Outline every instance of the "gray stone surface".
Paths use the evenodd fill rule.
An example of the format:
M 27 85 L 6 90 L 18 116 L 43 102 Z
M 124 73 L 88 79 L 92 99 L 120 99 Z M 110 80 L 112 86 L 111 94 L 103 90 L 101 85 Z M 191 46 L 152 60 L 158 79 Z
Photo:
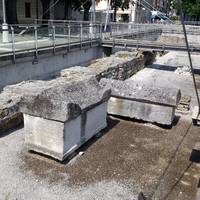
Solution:
M 31 92 L 23 96 L 23 97 L 20 103 L 20 109 L 23 113 L 48 119 L 64 122 L 77 117 L 84 111 L 90 109 L 98 104 L 99 104 L 108 100 L 110 96 L 110 89 L 105 90 L 103 87 L 101 87 L 95 78 L 83 79 L 84 80 L 67 81 L 63 78 L 59 78 L 54 80 L 48 81 L 40 81 L 40 84 L 36 83 L 34 88 L 36 92 Z M 29 87 L 29 84 L 25 86 Z
M 74 78 L 68 75 L 65 77 L 61 77 L 53 80 L 45 81 L 37 81 L 28 83 L 21 85 L 25 92 L 21 98 L 19 103 L 20 111 L 24 113 L 25 141 L 28 149 L 53 157 L 61 161 L 72 153 L 83 144 L 100 131 L 107 126 L 106 118 L 107 114 L 107 102 L 110 97 L 111 89 L 104 89 L 94 77 L 80 77 Z M 15 86 L 12 90 L 16 90 Z
M 133 118 L 142 120 L 150 122 L 155 122 L 161 124 L 167 125 L 171 125 L 174 119 L 175 115 L 175 109 L 180 99 L 181 95 L 180 90 L 171 88 L 149 87 L 147 85 L 143 85 L 132 80 L 122 81 L 106 79 L 101 79 L 100 84 L 106 88 L 111 88 L 112 91 L 111 96 L 112 96 L 108 104 L 108 113 L 111 114 Z
M 166 105 L 173 106 L 177 106 L 181 96 L 181 91 L 175 88 L 160 87 L 158 86 L 150 87 L 141 83 L 136 81 L 130 80 L 123 81 L 106 79 L 102 79 L 100 82 L 101 85 L 107 88 L 112 88 L 112 96 L 121 97 L 129 99 L 131 99 L 143 102 L 151 102 L 153 103 Z
M 10 91 L 5 88 L 0 96 L 0 134 L 5 132 L 6 131 L 19 125 L 23 122 L 23 117 L 19 110 L 19 104 L 21 97 L 20 95 L 16 94 L 14 94 Z
M 31 116 L 26 114 L 24 115 L 25 133 L 25 142 L 28 149 L 37 152 L 47 155 L 62 161 L 92 137 L 107 126 L 107 119 L 106 121 L 107 113 L 107 103 L 103 103 L 98 105 L 83 113 L 74 119 L 69 120 L 71 121 L 63 122 L 46 119 L 39 117 Z
M 88 67 L 79 66 L 76 66 L 72 67 L 65 69 L 60 72 L 60 76 L 65 78 L 65 80 L 72 81 L 78 79 L 78 80 L 85 79 L 87 77 L 94 77 L 97 75 Z

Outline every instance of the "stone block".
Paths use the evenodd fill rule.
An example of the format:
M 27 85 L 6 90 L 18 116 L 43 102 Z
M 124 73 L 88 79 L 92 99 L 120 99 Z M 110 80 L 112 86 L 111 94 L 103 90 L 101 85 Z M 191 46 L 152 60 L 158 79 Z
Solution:
M 170 125 L 173 121 L 175 114 L 175 107 L 169 106 L 165 106 L 153 104 L 153 102 L 149 103 L 140 102 L 124 99 L 117 98 L 115 97 L 111 97 L 108 104 L 108 113 L 110 114 L 128 117 L 136 119 L 154 123 L 155 122 L 162 124 Z
M 175 109 L 180 99 L 181 95 L 180 90 L 177 89 L 156 87 L 154 88 L 139 84 L 135 81 L 121 81 L 105 79 L 102 79 L 100 82 L 101 85 L 108 89 L 109 88 L 112 90 L 111 97 L 108 104 L 108 113 L 111 114 L 128 117 L 155 123 L 166 125 L 171 125 L 174 119 L 175 115 Z
M 106 120 L 107 116 L 107 102 L 105 103 L 103 103 L 88 111 L 85 116 L 86 116 L 85 123 L 85 127 L 81 127 L 85 129 L 84 134 L 86 139 L 89 138 L 90 138 L 95 134 L 99 132 L 108 125 Z
M 192 119 L 194 125 L 200 125 L 200 121 L 199 108 L 198 106 L 195 106 L 193 110 Z
M 107 114 L 107 102 L 110 96 L 111 91 L 100 86 L 95 78 L 89 78 L 83 80 L 67 82 L 58 81 L 59 79 L 52 82 L 47 81 L 42 83 L 40 92 L 35 93 L 30 93 L 26 96 L 23 97 L 20 103 L 20 110 L 24 113 L 25 141 L 29 150 L 41 153 L 52 157 L 61 161 L 63 160 L 83 144 L 100 131 L 107 126 L 106 118 Z M 48 84 L 48 88 L 44 86 Z M 60 83 L 58 85 L 56 81 Z
M 50 120 L 39 117 L 32 116 L 24 114 L 25 134 L 25 142 L 27 145 L 28 149 L 37 152 L 50 156 L 61 161 L 62 161 L 82 145 L 99 132 L 107 126 L 106 116 L 107 110 L 107 102 L 102 104 L 98 105 L 90 110 L 74 119 L 65 122 L 61 122 L 53 120 Z

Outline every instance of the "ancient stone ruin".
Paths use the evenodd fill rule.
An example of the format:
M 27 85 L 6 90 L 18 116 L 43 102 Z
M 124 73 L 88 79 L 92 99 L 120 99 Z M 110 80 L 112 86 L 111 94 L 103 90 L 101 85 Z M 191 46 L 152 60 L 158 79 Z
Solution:
M 145 63 L 148 59 L 140 52 L 119 52 L 109 57 L 96 60 L 86 67 L 78 66 L 72 67 L 61 71 L 58 77 L 47 81 L 39 81 L 39 80 L 23 82 L 15 85 L 5 87 L 0 95 L 0 132 L 7 130 L 19 124 L 24 121 L 25 131 L 25 142 L 29 150 L 32 150 L 50 156 L 61 161 L 63 160 L 83 144 L 100 131 L 107 126 L 106 118 L 107 114 L 112 114 L 168 125 L 172 124 L 175 116 L 175 109 L 180 99 L 181 95 L 179 89 L 174 89 L 146 86 L 134 80 L 129 80 L 130 77 L 140 70 L 144 68 Z
M 128 78 L 140 70 L 144 68 L 144 63 L 147 61 L 152 59 L 151 56 L 144 56 L 142 52 L 119 52 L 111 56 L 100 59 L 94 61 L 86 67 L 81 66 L 71 67 L 64 70 L 60 72 L 59 76 L 63 77 L 67 81 L 80 80 L 86 77 L 95 77 L 99 80 L 104 77 L 105 78 L 110 78 L 120 80 L 124 80 Z M 9 86 L 4 87 L 2 92 L 0 94 L 0 133 L 4 132 L 20 124 L 22 124 L 23 120 L 23 116 L 19 109 L 19 103 L 22 97 L 27 94 L 33 92 L 38 92 L 34 89 L 39 87 L 35 86 L 40 84 L 40 81 L 27 81 L 15 85 Z M 27 88 L 26 83 L 28 83 L 28 87 Z

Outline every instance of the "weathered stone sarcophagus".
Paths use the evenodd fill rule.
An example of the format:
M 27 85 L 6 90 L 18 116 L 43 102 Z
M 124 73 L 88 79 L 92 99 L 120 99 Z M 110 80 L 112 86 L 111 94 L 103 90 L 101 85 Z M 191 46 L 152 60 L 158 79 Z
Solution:
M 20 107 L 21 110 L 24 114 L 25 136 L 25 142 L 29 150 L 32 150 L 52 157 L 62 161 L 73 152 L 97 133 L 107 126 L 106 118 L 107 114 L 107 102 L 110 96 L 110 89 L 106 90 L 98 84 L 95 78 L 87 78 L 85 79 L 67 82 L 62 78 L 51 81 L 43 81 L 35 92 L 25 96 L 22 100 Z
M 180 90 L 173 88 L 150 87 L 146 85 L 142 85 L 142 84 L 132 80 L 122 81 L 107 79 L 101 79 L 100 84 L 104 87 L 112 89 L 111 97 L 108 104 L 108 114 L 118 115 L 121 116 L 128 117 L 155 123 L 166 125 L 171 125 L 175 117 L 175 110 L 181 97 L 181 93 Z

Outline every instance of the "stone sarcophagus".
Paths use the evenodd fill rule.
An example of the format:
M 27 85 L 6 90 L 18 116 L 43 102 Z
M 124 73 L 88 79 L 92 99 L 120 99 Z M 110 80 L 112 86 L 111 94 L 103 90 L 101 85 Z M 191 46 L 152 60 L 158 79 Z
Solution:
M 107 102 L 110 96 L 110 89 L 106 90 L 99 85 L 95 78 L 87 78 L 83 80 L 67 82 L 61 78 L 53 81 L 43 81 L 38 89 L 36 93 L 31 93 L 23 98 L 21 103 L 20 108 L 24 115 L 25 137 L 25 143 L 27 144 L 28 150 L 32 150 L 52 157 L 61 161 L 63 160 L 83 144 L 108 125 L 107 124 L 106 120 L 107 114 Z
M 103 79 L 99 82 L 102 86 L 108 89 L 109 88 L 112 90 L 111 97 L 108 104 L 108 114 L 110 114 L 127 117 L 143 120 L 149 122 L 156 123 L 164 125 L 171 125 L 175 117 L 175 110 L 181 98 L 181 94 L 180 90 L 173 88 L 150 87 L 147 85 L 143 85 L 132 80 L 122 81 L 107 79 Z

